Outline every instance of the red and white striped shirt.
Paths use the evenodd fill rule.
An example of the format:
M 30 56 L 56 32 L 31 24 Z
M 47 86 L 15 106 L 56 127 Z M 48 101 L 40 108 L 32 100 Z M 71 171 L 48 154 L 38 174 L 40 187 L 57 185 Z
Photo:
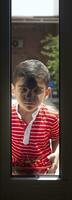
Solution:
M 13 166 L 21 168 L 24 172 L 28 169 L 34 171 L 41 173 L 45 173 L 48 168 L 49 167 L 51 166 L 51 162 L 47 158 L 49 154 L 50 154 L 52 150 L 50 144 L 50 140 L 57 140 L 59 137 L 59 126 L 58 117 L 58 113 L 48 108 L 46 105 L 42 104 L 34 122 L 33 122 L 30 133 L 29 144 L 24 144 L 23 141 L 24 136 L 24 132 L 28 125 L 25 121 L 20 118 L 16 110 L 16 106 L 13 106 L 12 109 L 11 125 L 12 129 L 12 164 Z

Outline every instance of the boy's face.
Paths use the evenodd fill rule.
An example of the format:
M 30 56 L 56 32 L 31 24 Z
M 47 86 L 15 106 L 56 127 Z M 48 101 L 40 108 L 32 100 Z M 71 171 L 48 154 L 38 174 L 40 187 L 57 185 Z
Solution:
M 25 85 L 22 79 L 21 77 L 16 83 L 14 86 L 14 94 L 21 108 L 26 111 L 31 112 L 35 111 L 38 107 L 43 101 L 45 97 L 49 95 L 49 88 L 46 88 L 46 87 L 42 80 L 38 80 L 34 81 L 31 83 L 31 81 L 29 82 L 25 82 Z

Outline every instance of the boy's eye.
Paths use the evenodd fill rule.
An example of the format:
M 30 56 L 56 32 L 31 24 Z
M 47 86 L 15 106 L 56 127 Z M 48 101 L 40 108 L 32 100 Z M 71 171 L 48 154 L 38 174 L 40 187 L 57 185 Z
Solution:
M 41 94 L 43 91 L 43 89 L 41 88 L 38 88 L 34 89 L 34 92 L 37 94 Z
M 28 89 L 27 88 L 23 88 L 23 92 L 27 92 Z
M 24 92 L 27 92 L 28 89 L 25 87 L 19 86 L 20 90 Z

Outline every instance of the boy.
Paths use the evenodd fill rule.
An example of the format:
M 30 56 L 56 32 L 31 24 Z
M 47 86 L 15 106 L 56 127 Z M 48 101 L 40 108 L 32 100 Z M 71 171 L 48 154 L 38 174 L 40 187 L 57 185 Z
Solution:
M 51 110 L 45 105 L 44 106 L 43 102 L 46 97 L 47 99 L 50 92 L 50 87 L 49 89 L 48 84 L 50 77 L 50 75 L 48 70 L 46 66 L 40 61 L 33 59 L 31 60 L 27 60 L 23 62 L 21 62 L 17 67 L 16 65 L 15 71 L 13 75 L 13 92 L 15 96 L 17 101 L 16 105 L 12 107 L 12 117 L 11 121 L 12 133 L 12 175 L 30 176 L 35 175 L 51 174 L 55 174 L 56 169 L 57 169 L 59 157 L 59 132 L 58 113 L 55 112 Z

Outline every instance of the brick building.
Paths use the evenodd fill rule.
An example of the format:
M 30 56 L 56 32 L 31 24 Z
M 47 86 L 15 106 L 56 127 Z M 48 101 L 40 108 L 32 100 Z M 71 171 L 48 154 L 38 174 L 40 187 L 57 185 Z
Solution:
M 49 33 L 54 34 L 52 35 L 57 35 L 59 31 L 59 17 L 57 16 L 53 17 L 28 17 L 12 17 L 12 71 L 16 65 L 17 64 L 21 61 L 26 60 L 24 59 L 29 59 L 33 58 L 38 59 L 46 63 L 46 57 L 42 56 L 40 52 L 42 47 L 40 41 L 45 38 L 45 36 Z

